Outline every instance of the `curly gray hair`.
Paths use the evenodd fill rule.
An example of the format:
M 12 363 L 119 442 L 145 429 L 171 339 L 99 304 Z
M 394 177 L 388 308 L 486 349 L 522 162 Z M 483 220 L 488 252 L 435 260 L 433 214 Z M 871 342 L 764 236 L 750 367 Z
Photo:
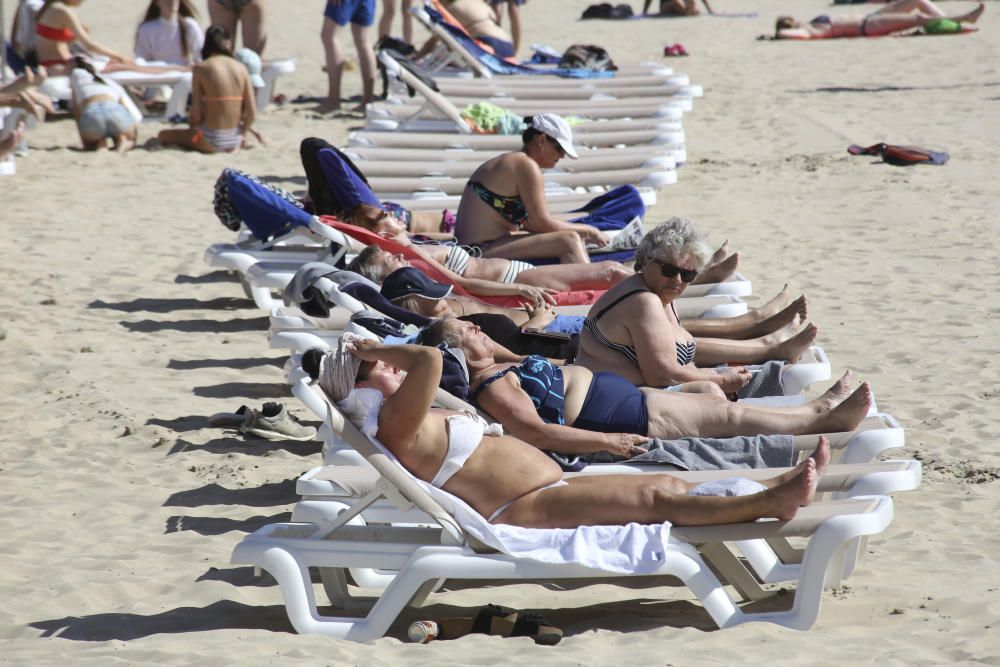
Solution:
M 383 267 L 376 264 L 376 255 L 380 252 L 380 248 L 376 245 L 372 244 L 365 248 L 347 265 L 346 270 L 351 271 L 360 275 L 377 284 L 381 284 L 385 277 Z
M 673 217 L 649 231 L 641 240 L 636 251 L 635 262 L 636 272 L 640 271 L 650 260 L 665 259 L 676 261 L 689 254 L 696 264 L 695 269 L 700 271 L 707 264 L 712 254 L 711 248 L 705 241 L 705 237 L 694 228 L 694 224 L 688 219 Z

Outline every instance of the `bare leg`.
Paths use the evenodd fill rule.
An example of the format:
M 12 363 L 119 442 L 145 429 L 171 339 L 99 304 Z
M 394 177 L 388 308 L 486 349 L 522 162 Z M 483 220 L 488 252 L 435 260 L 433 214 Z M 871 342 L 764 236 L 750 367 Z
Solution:
M 582 241 L 576 232 L 564 231 L 533 234 L 519 234 L 492 241 L 484 253 L 484 257 L 500 257 L 510 259 L 525 259 L 558 256 L 562 263 L 589 263 L 589 257 Z
M 561 291 L 568 291 L 598 289 L 603 290 L 612 287 L 634 273 L 619 262 L 604 261 L 582 265 L 565 264 L 542 266 L 520 272 L 515 279 L 516 283 L 552 288 Z
M 382 0 L 383 11 L 378 26 L 378 37 L 381 38 L 385 36 L 391 35 L 393 21 L 395 14 L 395 10 L 396 0 Z
M 402 0 L 401 8 L 402 12 L 403 28 L 403 39 L 409 44 L 413 44 L 413 30 L 414 18 L 410 11 L 412 4 L 412 0 Z
M 804 414 L 822 414 L 831 410 L 851 396 L 852 371 L 846 371 L 842 377 L 820 396 L 799 406 L 783 407 L 772 407 L 755 404 L 751 405 L 752 409 L 776 412 L 780 414 L 786 414 L 793 412 Z
M 720 261 L 709 265 L 708 269 L 702 270 L 692 284 L 708 284 L 722 282 L 730 278 L 735 272 L 738 266 L 739 258 L 739 253 L 734 253 Z
M 254 0 L 243 9 L 240 16 L 242 33 L 243 45 L 262 57 L 267 41 L 267 30 L 265 0 Z
M 780 330 L 794 321 L 804 321 L 808 313 L 807 298 L 803 295 L 766 319 L 759 317 L 762 311 L 781 299 L 781 294 L 776 299 L 762 307 L 739 317 L 727 318 L 683 320 L 682 324 L 688 332 L 697 337 L 711 337 L 741 340 L 765 336 Z
M 631 522 L 654 523 L 669 521 L 676 525 L 712 525 L 747 522 L 762 518 L 791 519 L 800 507 L 808 505 L 812 501 L 819 478 L 816 459 L 809 458 L 798 466 L 790 478 L 774 483 L 766 490 L 753 495 L 737 497 L 699 496 L 686 495 L 692 485 L 669 475 L 618 475 L 584 476 L 570 479 L 566 485 L 533 492 L 516 501 L 493 522 L 529 527 L 548 528 L 571 528 L 583 525 L 620 525 Z
M 225 28 L 235 41 L 236 31 L 239 15 L 235 12 L 225 7 L 214 0 L 208 0 L 208 6 L 210 21 L 212 25 L 217 25 Z
M 925 0 L 912 0 L 916 2 L 925 2 L 933 8 L 935 13 L 928 13 L 921 9 L 916 13 L 909 14 L 897 13 L 877 13 L 870 15 L 865 25 L 865 31 L 867 35 L 883 35 L 923 26 L 932 21 L 939 18 L 948 18 L 959 23 L 976 23 L 984 10 L 984 6 L 981 2 L 974 11 L 951 17 L 945 17 L 942 12 Z M 889 4 L 885 9 L 889 9 L 893 5 Z
M 920 13 L 940 17 L 945 17 L 945 13 L 928 0 L 895 0 L 878 9 L 871 16 L 890 14 Z
M 19 122 L 17 126 L 6 138 L 0 139 L 0 160 L 4 159 L 16 150 L 19 143 L 23 140 L 25 132 L 25 127 L 23 122 Z
M 375 61 L 374 52 L 368 40 L 368 27 L 351 23 L 352 34 L 358 55 L 362 81 L 362 100 L 359 108 L 363 110 L 367 104 L 373 100 Z
M 339 27 L 335 22 L 325 16 L 321 36 L 325 54 L 328 79 L 328 99 L 321 105 L 319 110 L 323 112 L 338 110 L 341 108 L 341 78 L 345 59 L 338 35 Z
M 200 131 L 195 128 L 187 128 L 183 129 L 173 129 L 163 130 L 159 133 L 157 139 L 161 146 L 179 146 L 208 154 L 216 153 L 217 151 L 214 145 L 204 137 Z
M 648 435 L 652 437 L 673 438 L 692 436 L 713 437 L 730 437 L 740 435 L 825 433 L 831 431 L 844 431 L 854 429 L 866 415 L 871 403 L 871 392 L 867 383 L 863 383 L 853 394 L 832 409 L 818 414 L 806 413 L 796 410 L 760 410 L 738 403 L 701 400 L 697 397 L 645 388 L 640 389 L 646 396 L 649 415 Z
M 814 343 L 818 330 L 815 324 L 809 324 L 794 336 L 774 345 L 768 345 L 762 339 L 742 340 L 696 337 L 697 346 L 695 362 L 699 366 L 714 366 L 727 363 L 750 364 L 762 363 L 771 360 L 780 360 L 794 363 Z
M 118 152 L 124 154 L 125 152 L 134 148 L 137 142 L 138 130 L 138 126 L 136 125 L 129 129 L 129 130 L 113 139 L 113 148 Z

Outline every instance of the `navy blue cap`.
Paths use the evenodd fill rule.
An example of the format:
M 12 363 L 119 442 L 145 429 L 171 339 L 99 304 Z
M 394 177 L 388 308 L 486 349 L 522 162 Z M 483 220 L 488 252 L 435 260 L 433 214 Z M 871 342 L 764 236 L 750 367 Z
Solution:
M 452 290 L 452 286 L 435 282 L 428 277 L 418 269 L 413 267 L 403 267 L 395 271 L 384 279 L 381 289 L 381 294 L 391 302 L 412 295 L 416 295 L 432 299 L 440 299 L 449 295 Z

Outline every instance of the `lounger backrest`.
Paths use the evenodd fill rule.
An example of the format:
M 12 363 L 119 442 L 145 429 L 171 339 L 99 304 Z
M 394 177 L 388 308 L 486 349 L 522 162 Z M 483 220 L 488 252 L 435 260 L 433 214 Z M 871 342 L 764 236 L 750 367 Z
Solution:
M 360 454 L 381 476 L 387 482 L 407 500 L 419 509 L 433 518 L 456 543 L 466 543 L 465 533 L 451 516 L 419 486 L 415 480 L 396 462 L 380 451 L 374 443 L 347 419 L 337 406 L 333 404 L 319 386 L 304 378 L 299 382 L 308 385 L 312 395 L 322 402 L 322 409 L 326 414 L 325 421 L 332 430 Z M 298 392 L 297 395 L 306 395 L 306 392 Z
M 457 108 L 439 92 L 430 87 L 422 80 L 413 74 L 387 52 L 381 51 L 378 56 L 386 71 L 420 95 L 430 105 L 454 124 L 458 132 L 464 134 L 473 134 L 472 130 Z

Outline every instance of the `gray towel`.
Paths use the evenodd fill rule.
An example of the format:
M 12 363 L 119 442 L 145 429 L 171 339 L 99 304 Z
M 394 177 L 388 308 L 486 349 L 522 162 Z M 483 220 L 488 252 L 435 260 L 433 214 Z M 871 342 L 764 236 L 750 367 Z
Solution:
M 325 277 L 338 271 L 336 267 L 320 262 L 310 262 L 298 269 L 284 291 L 284 299 L 286 304 L 301 304 L 309 299 L 307 292 L 319 278 Z
M 626 462 L 631 463 L 659 463 L 681 470 L 755 469 L 759 468 L 792 466 L 794 457 L 793 438 L 789 435 L 760 435 L 726 438 L 703 438 L 691 437 L 673 440 L 653 439 L 645 445 L 649 452 L 626 460 L 606 452 L 597 452 L 582 458 L 592 463 Z
M 749 383 L 738 392 L 739 398 L 757 398 L 783 395 L 783 387 L 781 379 L 781 374 L 784 362 L 780 361 L 769 361 L 761 365 L 748 366 L 752 369 L 760 369 L 759 372 L 753 374 Z

